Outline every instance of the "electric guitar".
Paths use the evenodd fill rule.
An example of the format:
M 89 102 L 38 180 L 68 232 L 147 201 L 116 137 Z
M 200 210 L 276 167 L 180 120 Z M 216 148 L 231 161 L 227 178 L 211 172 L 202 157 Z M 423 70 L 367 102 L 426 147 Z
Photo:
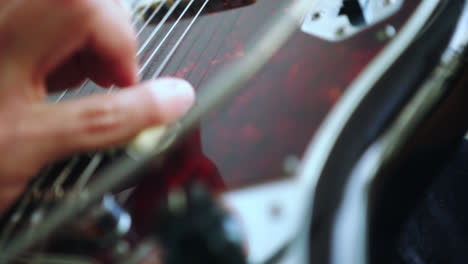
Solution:
M 32 180 L 21 197 L 2 217 L 0 223 L 0 263 L 211 263 L 382 263 L 390 260 L 392 239 L 411 202 L 417 198 L 417 182 L 404 186 L 409 176 L 430 180 L 430 174 L 421 174 L 421 165 L 408 170 L 411 161 L 421 153 L 444 151 L 448 153 L 468 128 L 460 115 L 468 98 L 463 75 L 468 37 L 468 4 L 461 0 L 259 0 L 255 2 L 244 0 L 168 0 L 154 1 L 135 0 L 130 3 L 140 43 L 141 76 L 145 79 L 163 76 L 184 77 L 197 88 L 198 97 L 196 106 L 178 123 L 148 130 L 127 145 L 91 153 L 82 153 L 49 165 Z M 58 102 L 70 98 L 105 91 L 89 81 L 77 88 L 49 98 Z M 437 162 L 425 164 L 426 171 L 437 167 Z

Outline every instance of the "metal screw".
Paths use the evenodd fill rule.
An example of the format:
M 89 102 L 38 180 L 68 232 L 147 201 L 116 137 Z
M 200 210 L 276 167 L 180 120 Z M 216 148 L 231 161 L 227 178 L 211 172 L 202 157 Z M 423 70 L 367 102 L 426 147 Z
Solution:
M 272 204 L 270 209 L 270 213 L 273 218 L 277 219 L 277 218 L 281 217 L 281 216 L 283 212 L 282 207 L 278 204 L 274 203 L 276 204 Z
M 43 217 L 43 211 L 40 209 L 36 211 L 31 215 L 30 221 L 31 225 L 35 225 L 39 224 L 42 221 Z
M 339 27 L 336 33 L 337 35 L 341 37 L 345 36 L 346 32 L 346 31 L 345 27 Z
M 286 157 L 283 162 L 283 170 L 286 175 L 291 175 L 295 174 L 296 170 L 300 163 L 300 159 L 296 156 L 294 155 L 290 155 Z
M 320 12 L 316 12 L 312 15 L 311 20 L 314 21 L 315 21 L 321 18 L 321 13 Z
M 396 35 L 397 31 L 396 30 L 393 26 L 389 25 L 388 25 L 383 29 L 378 31 L 377 34 L 377 39 L 380 41 L 385 41 L 392 38 Z
M 394 0 L 383 0 L 383 6 L 386 7 L 394 3 Z

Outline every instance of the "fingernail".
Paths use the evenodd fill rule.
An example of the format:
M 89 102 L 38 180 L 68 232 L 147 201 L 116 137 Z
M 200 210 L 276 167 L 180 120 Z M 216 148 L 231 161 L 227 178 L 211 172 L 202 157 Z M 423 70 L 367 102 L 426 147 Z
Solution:
M 193 87 L 186 81 L 181 79 L 171 78 L 163 78 L 153 82 L 152 91 L 154 94 L 157 101 L 157 105 L 159 106 L 161 111 L 166 115 L 167 121 L 173 121 L 178 119 L 188 112 L 188 111 L 193 105 L 195 101 L 195 93 Z

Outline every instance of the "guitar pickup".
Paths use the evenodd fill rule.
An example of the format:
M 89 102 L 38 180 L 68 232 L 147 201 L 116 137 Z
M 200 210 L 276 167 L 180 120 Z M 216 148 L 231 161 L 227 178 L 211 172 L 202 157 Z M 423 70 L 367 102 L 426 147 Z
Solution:
M 314 6 L 307 14 L 302 24 L 301 28 L 303 32 L 310 34 L 329 41 L 340 41 L 348 38 L 373 25 L 378 23 L 396 13 L 402 6 L 404 0 L 318 0 Z

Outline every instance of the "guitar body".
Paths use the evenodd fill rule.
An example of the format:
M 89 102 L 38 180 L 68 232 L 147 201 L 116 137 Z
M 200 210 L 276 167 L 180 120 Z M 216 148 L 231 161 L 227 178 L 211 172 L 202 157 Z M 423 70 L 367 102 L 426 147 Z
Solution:
M 149 237 L 158 236 L 161 231 L 161 209 L 172 203 L 171 194 L 184 190 L 189 192 L 194 185 L 201 184 L 217 198 L 217 202 L 234 214 L 242 226 L 248 262 L 255 263 L 297 263 L 308 261 L 312 263 L 331 263 L 335 252 L 331 245 L 335 218 L 352 171 L 369 146 L 383 135 L 438 65 L 456 27 L 460 14 L 455 11 L 459 7 L 447 8 L 446 1 L 431 1 L 437 3 L 425 22 L 431 30 L 430 16 L 435 20 L 441 17 L 444 27 L 435 27 L 434 34 L 440 41 L 424 41 L 428 31 L 421 28 L 408 35 L 411 40 L 395 54 L 391 53 L 403 29 L 407 30 L 417 14 L 424 13 L 423 1 L 403 1 L 398 9 L 388 17 L 371 25 L 353 25 L 361 30 L 348 36 L 346 30 L 336 30 L 338 40 L 328 40 L 312 34 L 299 26 L 263 67 L 250 78 L 234 96 L 200 120 L 196 128 L 165 153 L 163 162 L 146 170 L 121 204 L 132 220 L 131 230 L 123 237 L 129 241 L 131 250 Z M 255 2 L 232 1 L 207 3 L 207 10 L 198 17 L 197 12 L 204 2 L 195 2 L 183 19 L 174 18 L 161 25 L 159 32 L 152 40 L 147 41 L 164 17 L 157 17 L 139 36 L 143 46 L 140 59 L 144 68 L 143 77 L 162 76 L 174 76 L 187 79 L 200 93 L 210 80 L 229 68 L 231 63 L 251 55 L 248 51 L 256 44 L 252 39 L 267 30 L 271 18 L 288 12 L 292 2 L 281 0 L 259 0 Z M 341 124 L 336 117 L 354 94 L 362 94 Z M 90 256 L 104 262 L 112 258 L 109 249 L 101 249 L 102 245 L 88 252 Z M 295 242 L 302 240 L 302 256 L 291 256 L 286 249 L 294 248 Z M 323 13 L 332 12 L 340 19 L 351 20 L 354 13 L 347 14 L 331 7 Z M 90 85 L 69 94 L 75 96 L 95 92 L 97 87 Z M 325 19 L 319 14 L 309 11 L 304 19 Z M 338 123 L 338 130 L 325 133 L 333 122 Z M 1 223 L 7 226 L 15 206 Z M 370 73 L 380 65 L 386 65 L 381 71 Z M 365 83 L 365 79 L 375 79 L 374 83 Z M 25 216 L 26 227 L 30 213 Z M 326 141 L 329 146 L 319 144 Z M 184 12 L 182 7 L 177 14 Z
M 301 159 L 309 143 L 333 107 L 351 84 L 390 42 L 392 38 L 381 40 L 378 35 L 390 24 L 398 32 L 414 12 L 420 1 L 405 1 L 400 10 L 389 18 L 343 41 L 333 42 L 309 34 L 298 29 L 255 76 L 248 81 L 244 88 L 227 103 L 201 120 L 198 127 L 165 161 L 163 168 L 151 171 L 137 187 L 127 205 L 134 219 L 137 232 L 143 234 L 153 231 L 158 214 L 158 205 L 165 202 L 169 192 L 197 183 L 204 183 L 216 194 L 235 192 L 294 179 L 294 171 L 288 171 L 289 164 Z M 163 75 L 185 78 L 197 87 L 203 87 L 203 83 L 235 59 L 244 57 L 250 44 L 249 40 L 268 18 L 279 12 L 288 11 L 278 7 L 284 5 L 284 1 L 260 1 L 249 6 L 204 16 L 195 24 L 179 49 L 180 56 L 175 55 L 170 61 Z M 259 210 L 270 218 L 278 198 L 259 204 Z M 227 202 L 237 214 L 243 210 Z M 273 226 L 271 232 L 281 232 Z M 155 67 L 161 62 L 156 59 L 154 63 Z M 360 143 L 359 148 L 363 148 L 367 143 Z M 268 229 L 270 225 L 266 224 L 262 229 Z

